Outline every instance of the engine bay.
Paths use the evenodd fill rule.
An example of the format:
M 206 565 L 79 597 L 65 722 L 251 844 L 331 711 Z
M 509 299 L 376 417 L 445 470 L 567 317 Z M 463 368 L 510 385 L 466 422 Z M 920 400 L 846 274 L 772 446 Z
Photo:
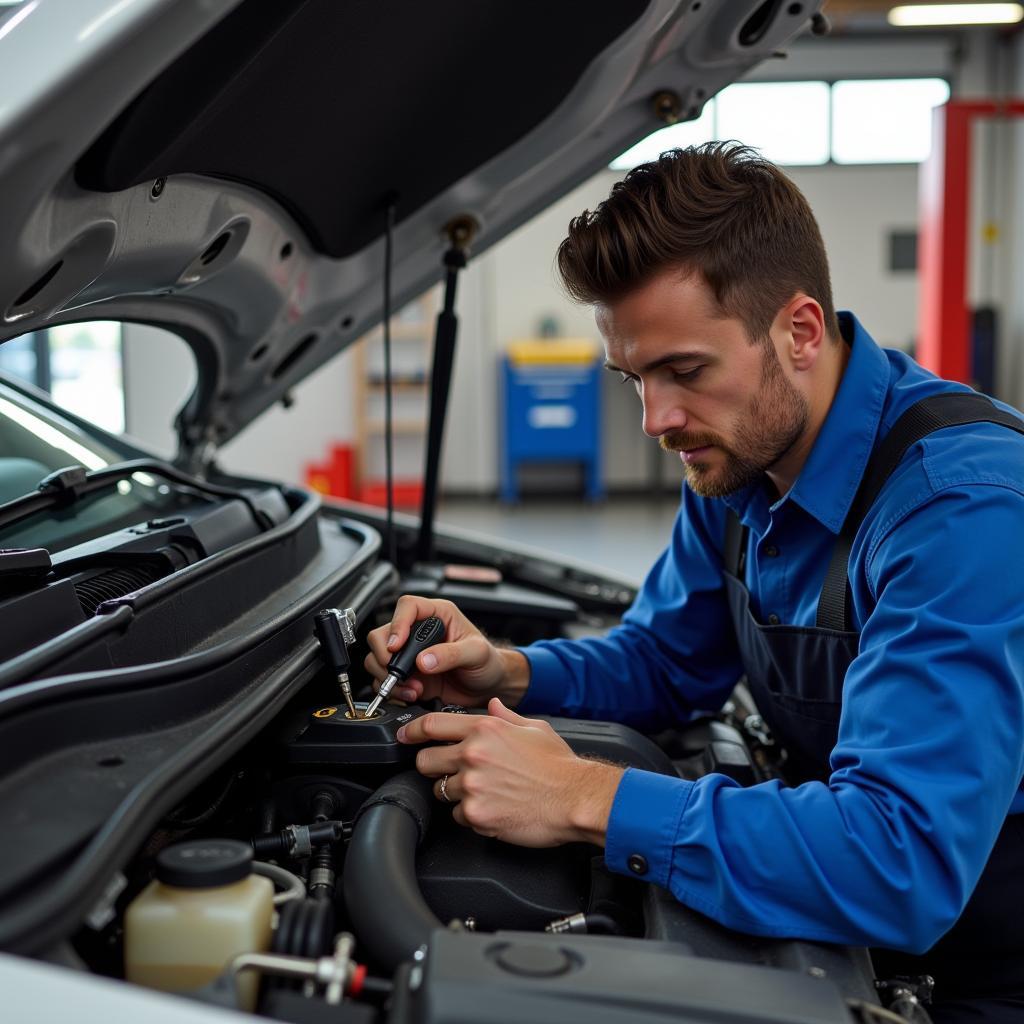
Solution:
M 70 942 L 91 970 L 120 977 L 127 962 L 125 922 L 138 895 L 159 878 L 158 857 L 166 851 L 233 839 L 253 851 L 253 870 L 275 882 L 274 924 L 267 948 L 235 955 L 226 969 L 210 968 L 211 980 L 188 990 L 189 998 L 249 1009 L 279 1020 L 316 1020 L 316 1004 L 349 1003 L 358 1020 L 497 1021 L 539 1019 L 678 1020 L 821 1021 L 856 1021 L 851 1004 L 875 999 L 867 951 L 741 937 L 675 902 L 667 892 L 606 871 L 599 848 L 580 844 L 548 850 L 512 847 L 458 826 L 411 764 L 416 751 L 396 742 L 393 731 L 425 708 L 388 702 L 373 719 L 349 718 L 328 673 L 302 692 L 273 728 L 167 817 L 129 867 L 108 924 L 97 930 L 87 925 Z M 549 720 L 577 753 L 655 771 L 677 771 L 669 754 L 652 740 L 615 723 Z M 682 769 L 699 775 L 714 757 L 717 768 L 760 775 L 739 730 L 725 721 L 707 720 L 674 740 Z M 259 996 L 248 1005 L 240 981 L 249 971 L 260 979 Z M 308 705 L 314 693 L 334 702 Z
M 509 645 L 603 630 L 613 623 L 632 597 L 628 589 L 580 570 L 456 537 L 438 538 L 439 562 L 424 566 L 408 556 L 415 530 L 399 526 L 399 571 L 380 557 L 381 537 L 373 514 L 319 508 L 314 499 L 292 492 L 287 518 L 134 591 L 100 603 L 91 619 L 6 665 L 6 688 L 0 694 L 0 750 L 9 763 L 0 786 L 0 808 L 8 823 L 21 822 L 21 842 L 9 845 L 0 882 L 0 945 L 6 951 L 75 970 L 83 977 L 125 980 L 216 1008 L 251 1010 L 276 1020 L 424 1021 L 647 1020 L 822 1022 L 925 1018 L 911 991 L 912 1017 L 882 1009 L 868 950 L 739 935 L 679 903 L 666 890 L 607 871 L 600 848 L 580 843 L 546 850 L 514 847 L 459 826 L 414 767 L 415 749 L 396 741 L 396 728 L 428 710 L 470 714 L 461 708 L 389 702 L 366 718 L 373 691 L 363 666 L 368 631 L 387 620 L 399 592 L 432 593 L 456 601 L 493 640 Z M 785 774 L 785 759 L 740 691 L 721 713 L 650 738 L 618 723 L 551 718 L 550 723 L 579 756 L 690 778 L 721 771 L 745 786 Z M 327 612 L 352 626 L 344 654 L 357 711 L 350 712 L 316 618 Z M 192 884 L 165 863 L 210 864 L 223 854 L 240 873 Z M 240 916 L 249 924 L 220 948 L 212 923 Z

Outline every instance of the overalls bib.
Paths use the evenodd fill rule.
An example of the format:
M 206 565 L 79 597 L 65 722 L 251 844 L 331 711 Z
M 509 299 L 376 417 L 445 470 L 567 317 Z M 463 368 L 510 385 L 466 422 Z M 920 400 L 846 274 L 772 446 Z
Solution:
M 827 572 L 814 627 L 761 624 L 754 616 L 744 579 L 748 531 L 730 509 L 727 520 L 724 553 L 726 590 L 747 681 L 759 710 L 790 758 L 791 783 L 829 779 L 830 753 L 836 745 L 846 671 L 858 653 L 859 633 L 852 626 L 848 577 L 849 555 L 858 527 L 884 484 L 911 445 L 936 429 L 975 422 L 994 422 L 1024 434 L 1024 424 L 980 395 L 952 392 L 922 400 L 905 412 L 873 453 L 840 534 Z M 978 1020 L 1024 1020 L 1024 818 L 1023 814 L 1008 817 L 978 884 L 958 922 L 931 950 L 919 957 L 885 950 L 872 952 L 878 977 L 930 974 L 936 979 L 935 997 L 937 1010 L 944 1000 L 974 999 L 1013 994 L 1023 1001 L 1004 1016 L 971 1017 Z

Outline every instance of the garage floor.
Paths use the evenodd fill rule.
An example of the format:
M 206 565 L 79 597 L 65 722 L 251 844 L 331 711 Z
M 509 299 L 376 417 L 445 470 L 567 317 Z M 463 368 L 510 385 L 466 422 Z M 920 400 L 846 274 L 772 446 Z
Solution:
M 547 500 L 539 498 L 526 499 L 513 506 L 504 506 L 493 500 L 447 499 L 442 502 L 438 515 L 439 525 L 450 525 L 547 550 L 611 570 L 639 583 L 666 544 L 678 506 L 676 498 L 612 498 L 599 504 Z

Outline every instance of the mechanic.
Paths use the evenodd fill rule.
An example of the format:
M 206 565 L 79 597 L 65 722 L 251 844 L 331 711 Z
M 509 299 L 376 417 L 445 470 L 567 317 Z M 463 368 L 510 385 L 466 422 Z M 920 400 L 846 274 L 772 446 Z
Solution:
M 449 602 L 404 595 L 389 624 L 371 633 L 367 668 L 378 680 L 414 621 L 434 613 L 446 621 L 447 641 L 424 652 L 397 696 L 489 708 L 486 716 L 427 714 L 406 726 L 401 740 L 422 745 L 416 764 L 463 825 L 514 844 L 546 846 L 581 840 L 603 845 L 609 868 L 666 887 L 683 903 L 742 933 L 872 946 L 878 977 L 933 975 L 935 1021 L 1024 1021 L 1024 590 L 1024 441 L 1019 414 L 981 398 L 983 422 L 965 423 L 941 403 L 925 425 L 899 418 L 921 399 L 971 391 L 933 376 L 900 352 L 880 349 L 852 314 L 834 312 L 826 252 L 807 199 L 775 166 L 733 142 L 673 151 L 630 172 L 597 208 L 574 219 L 557 255 L 561 277 L 573 298 L 594 305 L 610 368 L 636 388 L 643 405 L 643 431 L 681 456 L 686 482 L 671 539 L 620 624 L 605 637 L 543 641 L 519 650 L 498 649 Z M 692 782 L 580 758 L 535 713 L 620 721 L 650 733 L 721 706 L 744 673 L 759 707 L 800 773 L 792 787 L 773 781 L 744 789 L 717 773 Z M 905 453 L 881 464 L 883 442 L 897 424 Z

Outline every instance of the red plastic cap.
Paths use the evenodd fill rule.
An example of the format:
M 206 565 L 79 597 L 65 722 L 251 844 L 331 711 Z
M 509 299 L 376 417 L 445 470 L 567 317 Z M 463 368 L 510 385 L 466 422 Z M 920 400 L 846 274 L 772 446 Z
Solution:
M 367 973 L 367 966 L 360 964 L 356 964 L 352 976 L 349 988 L 349 994 L 353 996 L 359 995 L 362 990 Z

